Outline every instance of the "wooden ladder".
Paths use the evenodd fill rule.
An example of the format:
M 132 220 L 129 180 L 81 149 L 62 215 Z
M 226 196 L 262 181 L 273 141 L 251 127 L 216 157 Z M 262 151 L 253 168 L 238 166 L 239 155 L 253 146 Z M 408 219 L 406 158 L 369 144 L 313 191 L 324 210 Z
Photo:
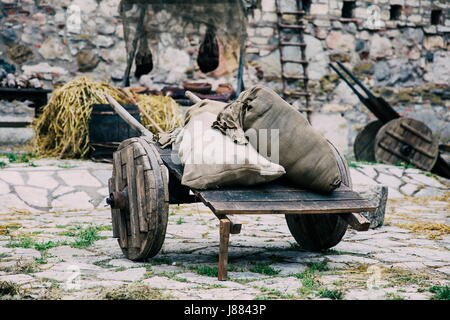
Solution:
M 309 105 L 310 94 L 308 92 L 308 75 L 307 70 L 308 62 L 306 59 L 306 44 L 304 41 L 304 35 L 305 25 L 303 17 L 304 17 L 306 13 L 302 0 L 296 0 L 296 10 L 288 11 L 282 9 L 281 2 L 283 0 L 275 0 L 278 19 L 277 27 L 279 38 L 279 45 L 281 68 L 281 74 L 283 89 L 283 98 L 291 103 L 299 98 L 304 97 L 305 99 L 305 108 L 299 108 L 299 112 L 306 112 L 308 120 L 311 112 Z M 298 58 L 286 58 L 285 47 L 295 47 L 299 49 Z M 288 64 L 294 64 L 301 65 L 302 73 L 297 75 L 289 74 L 287 68 Z M 290 23 L 285 21 L 285 16 L 295 16 L 295 23 Z M 292 85 L 295 81 L 302 84 L 302 89 L 296 88 L 292 89 Z M 293 35 L 298 35 L 298 41 L 292 41 L 291 39 Z

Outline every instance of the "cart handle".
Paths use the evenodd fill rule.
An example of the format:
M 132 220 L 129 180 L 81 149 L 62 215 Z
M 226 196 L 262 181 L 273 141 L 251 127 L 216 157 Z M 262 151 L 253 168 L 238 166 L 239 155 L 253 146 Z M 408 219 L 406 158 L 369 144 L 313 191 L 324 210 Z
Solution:
M 193 93 L 191 91 L 187 91 L 186 90 L 185 95 L 191 102 L 195 104 L 201 101 L 201 99 Z
M 118 115 L 129 125 L 143 136 L 147 136 L 152 140 L 154 135 L 140 123 L 132 116 L 113 98 L 109 95 L 105 94 L 106 99 L 107 99 L 111 106 Z

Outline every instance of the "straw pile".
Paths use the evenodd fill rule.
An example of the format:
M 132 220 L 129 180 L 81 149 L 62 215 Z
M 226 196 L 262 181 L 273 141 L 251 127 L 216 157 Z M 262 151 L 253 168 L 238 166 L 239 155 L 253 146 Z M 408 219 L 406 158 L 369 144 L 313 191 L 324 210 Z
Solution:
M 65 158 L 83 158 L 87 156 L 89 151 L 89 137 L 88 132 L 90 116 L 93 104 L 109 104 L 103 95 L 108 94 L 122 104 L 138 104 L 144 126 L 154 133 L 170 130 L 181 125 L 181 116 L 177 104 L 170 97 L 154 97 L 137 94 L 125 89 L 112 86 L 106 83 L 95 82 L 86 77 L 80 77 L 55 90 L 52 95 L 48 104 L 43 108 L 43 112 L 33 124 L 36 134 L 34 141 L 35 153 L 42 156 Z

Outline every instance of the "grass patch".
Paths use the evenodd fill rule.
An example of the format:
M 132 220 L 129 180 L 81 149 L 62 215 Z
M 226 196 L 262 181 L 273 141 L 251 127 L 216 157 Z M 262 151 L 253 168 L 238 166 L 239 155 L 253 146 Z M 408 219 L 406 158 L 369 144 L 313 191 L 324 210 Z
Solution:
M 39 251 L 45 251 L 52 248 L 57 247 L 63 244 L 60 242 L 48 241 L 44 243 L 36 243 L 34 244 L 34 248 Z
M 318 297 L 322 298 L 326 298 L 334 300 L 341 300 L 343 296 L 343 294 L 341 291 L 337 290 L 321 289 L 317 294 Z
M 155 289 L 143 284 L 135 283 L 129 285 L 123 285 L 118 287 L 112 288 L 107 288 L 103 289 L 100 293 L 99 298 L 107 300 L 166 300 L 172 298 L 171 296 L 163 294 L 162 290 Z
M 179 217 L 179 218 L 176 222 L 177 226 L 178 225 L 185 223 L 184 219 L 182 218 L 184 217 Z
M 191 266 L 190 269 L 191 270 L 196 272 L 197 274 L 212 277 L 218 277 L 218 267 L 202 266 Z
M 4 161 L 0 161 L 0 169 L 1 169 L 7 166 L 7 163 L 3 162 Z
M 85 229 L 78 232 L 75 236 L 77 238 L 70 246 L 74 248 L 82 248 L 90 246 L 96 241 L 101 239 L 102 238 L 98 235 L 98 231 L 93 227 L 89 227 Z
M 9 153 L 5 155 L 8 159 L 10 163 L 29 163 L 31 159 L 31 158 L 35 157 L 31 153 L 17 154 Z
M 329 270 L 328 261 L 329 260 L 325 259 L 319 262 L 310 262 L 306 263 L 306 264 L 312 272 L 321 271 L 327 271 Z
M 278 275 L 280 272 L 280 270 L 277 270 L 273 268 L 266 264 L 256 264 L 256 265 L 249 268 L 250 273 L 251 272 L 263 274 L 268 275 L 274 276 L 272 275 Z
M 98 227 L 93 226 L 89 226 L 89 227 L 82 229 L 78 228 L 77 227 L 78 231 L 69 231 L 65 233 L 65 235 L 74 237 L 77 239 L 72 243 L 70 245 L 71 247 L 76 248 L 83 248 L 91 246 L 95 241 L 106 238 L 104 237 L 99 236 L 99 232 Z
M 262 296 L 258 296 L 254 299 L 257 300 L 262 300 L 281 299 L 291 299 L 296 298 L 292 295 L 288 294 L 284 294 L 277 290 L 269 288 L 263 287 L 254 287 L 260 290 L 260 291 L 265 294 Z
M 12 240 L 12 238 L 8 244 L 6 244 L 6 247 L 11 248 L 32 248 L 35 244 L 35 240 L 29 237 L 23 237 L 16 240 Z
M 429 290 L 430 292 L 434 294 L 433 299 L 436 300 L 450 300 L 450 287 L 448 286 L 432 286 Z
M 386 300 L 406 300 L 403 297 L 395 293 L 386 293 L 385 296 Z
M 19 285 L 16 284 L 12 282 L 6 281 L 0 281 L 0 299 L 4 298 L 7 296 L 13 297 L 19 295 L 21 295 L 22 291 Z
M 60 168 L 69 169 L 77 167 L 75 165 L 63 164 L 59 164 L 58 167 Z
M 99 266 L 105 268 L 114 268 L 114 266 L 108 263 L 112 260 L 110 259 L 105 259 L 103 260 L 97 261 L 93 263 L 94 265 Z

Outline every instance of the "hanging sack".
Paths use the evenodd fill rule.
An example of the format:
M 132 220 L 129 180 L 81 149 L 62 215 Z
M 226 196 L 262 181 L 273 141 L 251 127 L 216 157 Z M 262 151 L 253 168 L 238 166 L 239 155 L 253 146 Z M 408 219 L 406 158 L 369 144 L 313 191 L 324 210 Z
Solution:
M 153 68 L 153 63 L 151 50 L 149 49 L 146 32 L 144 32 L 141 37 L 139 43 L 139 47 L 135 59 L 135 66 L 136 64 L 135 75 L 138 80 L 142 75 L 150 73 Z
M 210 24 L 207 28 L 204 40 L 199 49 L 197 60 L 197 64 L 199 65 L 200 69 L 203 73 L 207 73 L 213 71 L 218 67 L 219 63 L 219 46 L 217 41 L 215 32 L 215 28 Z

